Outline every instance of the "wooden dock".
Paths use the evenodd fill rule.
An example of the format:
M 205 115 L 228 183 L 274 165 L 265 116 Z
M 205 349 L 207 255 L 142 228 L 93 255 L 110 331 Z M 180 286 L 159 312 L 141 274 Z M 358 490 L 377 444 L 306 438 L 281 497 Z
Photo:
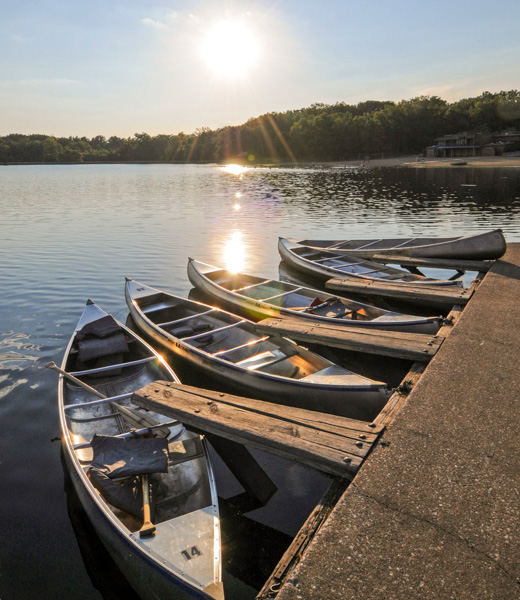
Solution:
M 471 297 L 473 291 L 460 287 L 419 285 L 408 283 L 397 283 L 369 280 L 363 280 L 355 281 L 351 279 L 332 278 L 325 283 L 325 287 L 346 294 L 356 294 L 364 296 L 373 296 L 414 303 L 427 307 L 443 309 L 449 309 L 453 306 L 458 304 L 465 305 Z
M 443 341 L 442 336 L 415 333 L 386 331 L 369 328 L 351 327 L 347 325 L 322 322 L 313 322 L 295 317 L 281 317 L 264 319 L 256 324 L 258 331 L 271 335 L 280 335 L 302 342 L 318 344 L 344 349 L 382 355 L 407 360 L 427 362 L 435 355 Z
M 135 392 L 132 397 L 132 403 L 177 419 L 190 428 L 225 438 L 234 442 L 263 450 L 307 465 L 333 475 L 351 479 L 357 471 L 384 427 L 376 424 L 271 403 L 159 380 Z

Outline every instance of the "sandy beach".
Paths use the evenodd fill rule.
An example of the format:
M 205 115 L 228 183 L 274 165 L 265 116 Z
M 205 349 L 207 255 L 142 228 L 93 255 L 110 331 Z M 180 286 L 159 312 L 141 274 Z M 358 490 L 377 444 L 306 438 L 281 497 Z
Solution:
M 475 157 L 451 158 L 427 158 L 417 161 L 417 155 L 393 158 L 374 159 L 362 162 L 358 161 L 347 161 L 333 164 L 349 166 L 361 165 L 365 167 L 387 167 L 396 166 L 416 168 L 429 168 L 450 167 L 455 162 L 463 161 L 468 164 L 461 166 L 457 168 L 480 167 L 520 167 L 520 156 Z

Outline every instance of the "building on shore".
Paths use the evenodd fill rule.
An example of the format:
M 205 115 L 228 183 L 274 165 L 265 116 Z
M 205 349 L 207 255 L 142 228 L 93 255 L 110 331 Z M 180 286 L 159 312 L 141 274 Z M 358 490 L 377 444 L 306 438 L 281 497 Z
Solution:
M 517 150 L 520 148 L 520 132 L 496 132 L 492 133 L 468 132 L 459 132 L 461 133 L 445 135 L 436 139 L 435 144 L 426 148 L 426 156 L 429 158 L 451 158 L 481 156 L 501 156 L 510 151 Z

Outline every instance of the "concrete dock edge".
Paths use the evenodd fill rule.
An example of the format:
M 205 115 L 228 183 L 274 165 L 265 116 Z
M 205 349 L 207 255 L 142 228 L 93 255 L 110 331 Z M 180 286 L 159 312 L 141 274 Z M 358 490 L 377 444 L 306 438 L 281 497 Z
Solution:
M 277 600 L 317 600 L 480 599 L 509 600 L 520 597 L 520 410 L 520 244 L 509 244 L 506 254 L 487 274 L 439 352 L 434 357 L 404 406 L 312 542 L 300 562 L 278 594 Z

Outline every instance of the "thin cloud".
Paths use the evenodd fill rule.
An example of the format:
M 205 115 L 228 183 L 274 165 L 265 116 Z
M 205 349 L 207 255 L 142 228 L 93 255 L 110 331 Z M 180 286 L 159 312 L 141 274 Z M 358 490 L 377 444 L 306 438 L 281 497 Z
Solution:
M 168 27 L 166 24 L 158 20 L 156 20 L 149 18 L 144 18 L 140 21 L 146 26 L 151 27 L 157 29 L 167 29 Z
M 163 20 L 155 19 L 148 17 L 142 18 L 141 21 L 142 24 L 148 27 L 161 30 L 169 29 L 178 18 L 180 14 L 176 11 L 168 11 L 167 15 L 163 15 Z
M 417 91 L 416 96 L 435 96 L 440 97 L 445 99 L 449 97 L 450 98 L 460 93 L 460 92 L 455 85 L 445 85 L 441 86 L 438 86 L 426 88 Z

